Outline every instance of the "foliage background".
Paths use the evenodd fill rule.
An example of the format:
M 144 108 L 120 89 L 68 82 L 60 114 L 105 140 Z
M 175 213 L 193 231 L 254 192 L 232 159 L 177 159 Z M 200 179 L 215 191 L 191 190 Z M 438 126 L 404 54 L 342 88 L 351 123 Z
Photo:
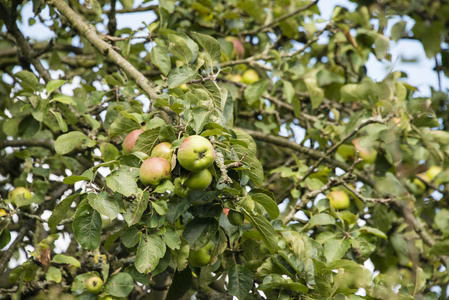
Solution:
M 279 298 L 364 298 L 397 299 L 447 297 L 447 185 L 449 172 L 444 170 L 434 181 L 420 182 L 418 175 L 435 165 L 446 169 L 449 142 L 446 81 L 448 72 L 447 19 L 449 6 L 444 1 L 354 1 L 354 13 L 337 6 L 330 20 L 321 20 L 316 4 L 308 1 L 164 1 L 160 5 L 142 4 L 142 9 L 156 12 L 159 22 L 147 23 L 140 32 L 116 27 L 116 16 L 136 10 L 131 1 L 90 1 L 90 6 L 70 1 L 70 12 L 63 1 L 32 2 L 36 17 L 23 14 L 21 1 L 2 1 L 0 9 L 1 25 L 1 139 L 2 208 L 7 212 L 0 222 L 2 253 L 0 260 L 4 296 L 34 296 L 42 287 L 49 298 L 71 293 L 79 298 L 93 298 L 82 286 L 91 271 L 101 275 L 106 283 L 102 297 L 174 297 L 180 282 L 187 283 L 179 291 L 200 297 Z M 246 154 L 239 169 L 228 167 L 233 183 L 220 183 L 226 174 L 216 166 L 214 186 L 206 193 L 191 193 L 186 201 L 173 195 L 170 182 L 148 192 L 136 180 L 136 166 L 158 141 L 167 140 L 178 146 L 184 133 L 208 135 L 227 163 L 237 162 Z M 435 75 L 439 84 L 428 90 L 408 80 L 405 73 L 391 72 L 374 82 L 365 66 L 368 60 L 392 61 L 388 46 L 403 39 L 421 43 L 427 57 L 435 62 Z M 211 266 L 199 270 L 187 265 L 188 251 L 206 244 L 211 238 L 217 246 Z M 17 25 L 18 21 L 33 24 L 37 18 L 58 36 L 50 42 L 27 40 Z M 137 144 L 141 153 L 125 157 L 120 151 L 124 134 L 147 123 L 147 131 Z M 323 197 L 333 188 L 345 190 L 352 198 L 350 209 L 336 212 Z M 353 142 L 355 138 L 378 152 L 375 162 L 355 164 Z M 249 67 L 257 70 L 262 80 L 249 86 L 229 80 L 226 73 L 242 73 Z M 239 227 L 231 226 L 221 211 L 224 205 L 243 211 L 249 224 Z M 7 193 L 19 185 L 32 189 L 34 198 L 10 205 Z M 223 38 L 237 35 L 245 44 L 245 57 L 239 60 L 232 52 L 232 45 Z M 69 248 L 54 247 L 56 239 L 63 237 Z M 368 259 L 373 263 L 375 278 L 363 265 Z M 19 268 L 8 262 L 21 256 Z M 190 83 L 187 92 L 178 88 L 184 83 Z M 69 84 L 81 78 L 80 87 Z M 214 233 L 206 238 L 197 237 L 206 232 Z M 99 35 L 86 22 L 96 25 Z

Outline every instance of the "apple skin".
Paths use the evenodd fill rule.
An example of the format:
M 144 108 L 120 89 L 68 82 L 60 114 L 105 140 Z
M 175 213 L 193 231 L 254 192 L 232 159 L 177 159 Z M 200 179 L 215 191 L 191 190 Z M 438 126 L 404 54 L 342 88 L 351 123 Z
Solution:
M 143 130 L 139 129 L 137 129 L 132 131 L 128 134 L 123 142 L 122 147 L 125 154 L 129 154 L 131 153 L 136 142 L 136 141 L 141 133 L 143 133 Z
M 348 208 L 350 203 L 349 197 L 348 196 L 344 191 L 334 190 L 335 191 L 331 191 L 329 197 L 328 195 L 330 205 L 336 209 L 337 210 L 343 210 Z
M 377 152 L 374 148 L 370 148 L 364 147 L 359 143 L 359 139 L 355 139 L 353 142 L 355 148 L 359 153 L 360 158 L 364 159 L 363 160 L 363 162 L 370 164 L 374 163 L 377 157 Z
M 144 185 L 148 185 L 157 186 L 162 180 L 171 179 L 171 164 L 167 159 L 158 157 L 150 157 L 143 162 L 139 170 L 139 176 L 140 180 Z
M 11 200 L 11 202 L 15 203 L 16 198 L 22 195 L 24 199 L 30 199 L 32 198 L 32 194 L 31 193 L 27 188 L 23 187 L 17 187 L 8 194 L 8 195 Z
M 159 157 L 167 159 L 170 162 L 172 158 L 173 152 L 174 154 L 174 149 L 170 149 L 172 145 L 173 144 L 166 142 L 164 142 L 159 144 L 154 147 L 151 153 L 151 157 Z
M 183 84 L 179 86 L 180 89 L 185 92 L 186 91 L 189 89 L 187 84 Z
M 189 171 L 194 172 L 199 172 L 207 168 L 212 165 L 215 159 L 215 151 L 210 141 L 202 136 L 197 135 L 193 135 L 184 139 L 179 148 L 177 153 L 177 157 L 180 164 L 183 168 Z
M 230 209 L 228 208 L 223 208 L 223 213 L 227 216 L 228 216 Z
M 227 216 L 228 218 L 229 223 L 235 226 L 239 226 L 243 225 L 244 221 L 244 217 L 243 213 L 240 212 L 235 210 L 229 210 L 229 212 Z
M 174 181 L 174 193 L 180 197 L 186 199 L 187 199 L 188 195 L 188 188 L 184 187 L 181 181 L 181 178 L 177 177 Z
M 244 71 L 242 78 L 242 82 L 246 84 L 251 84 L 256 82 L 259 81 L 260 78 L 258 74 L 255 70 L 251 69 Z
M 228 74 L 225 78 L 233 82 L 237 82 L 238 83 L 242 82 L 242 76 L 239 74 Z
M 189 256 L 189 261 L 192 266 L 197 267 L 203 267 L 209 264 L 211 260 L 212 254 L 215 249 L 215 245 L 210 241 L 207 245 L 195 251 L 190 251 Z
M 245 51 L 244 47 L 242 43 L 238 38 L 234 37 L 226 37 L 225 40 L 232 43 L 233 45 L 234 53 L 237 58 L 243 58 Z
M 102 279 L 97 276 L 91 276 L 86 282 L 86 290 L 92 294 L 98 294 L 100 293 L 103 286 L 103 282 Z
M 208 169 L 205 169 L 197 173 L 191 173 L 185 182 L 184 185 L 188 187 L 189 189 L 194 190 L 200 190 L 198 191 L 205 190 L 211 184 L 213 177 L 211 173 Z

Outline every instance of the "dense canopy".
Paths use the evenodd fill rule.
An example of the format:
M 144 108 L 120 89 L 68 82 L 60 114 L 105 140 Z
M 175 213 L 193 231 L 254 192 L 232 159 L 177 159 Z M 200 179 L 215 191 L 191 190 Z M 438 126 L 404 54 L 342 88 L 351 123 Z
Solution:
M 449 232 L 449 131 L 448 95 L 442 84 L 449 75 L 449 4 L 445 1 L 415 0 L 373 1 L 349 1 L 354 10 L 336 5 L 330 19 L 320 13 L 319 1 L 285 0 L 192 0 L 174 1 L 92 0 L 86 1 L 64 0 L 35 1 L 0 0 L 0 250 L 0 298 L 77 299 L 325 299 L 446 299 L 448 286 Z M 423 49 L 427 58 L 432 59 L 439 83 L 421 92 L 408 81 L 408 74 L 395 67 L 381 81 L 368 77 L 367 60 L 393 63 L 390 47 L 409 40 Z M 53 33 L 50 41 L 29 37 L 31 30 L 44 26 Z M 133 16 L 148 16 L 147 22 L 133 22 Z M 160 143 L 169 143 L 167 147 L 152 151 Z

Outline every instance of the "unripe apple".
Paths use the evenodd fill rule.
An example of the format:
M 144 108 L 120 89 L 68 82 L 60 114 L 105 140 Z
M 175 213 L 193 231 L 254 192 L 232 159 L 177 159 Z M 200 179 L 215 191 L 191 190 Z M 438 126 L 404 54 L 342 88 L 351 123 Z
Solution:
M 140 134 L 144 132 L 142 131 L 144 130 L 138 129 L 132 131 L 128 134 L 123 142 L 122 147 L 125 154 L 129 154 L 131 153 L 136 142 Z
M 248 69 L 243 73 L 242 82 L 246 84 L 251 84 L 256 82 L 260 79 L 258 74 L 255 70 L 251 69 Z
M 32 194 L 31 193 L 27 188 L 23 187 L 17 187 L 8 194 L 9 198 L 12 203 L 16 203 L 18 201 L 16 200 L 30 199 L 32 198 Z
M 150 157 L 143 162 L 139 170 L 139 177 L 141 182 L 145 185 L 150 185 L 155 186 L 159 185 L 161 181 L 166 180 L 171 178 L 171 164 L 167 159 L 158 157 Z
M 239 226 L 243 225 L 244 221 L 244 217 L 243 213 L 240 212 L 235 210 L 229 210 L 229 212 L 227 216 L 228 218 L 229 223 L 235 226 Z
M 215 159 L 215 152 L 213 147 L 209 140 L 201 136 L 197 135 L 193 135 L 184 139 L 179 148 L 177 153 L 177 157 L 179 162 L 182 167 L 189 171 L 194 172 L 199 172 L 207 168 L 212 165 Z
M 234 37 L 226 37 L 225 40 L 229 42 L 232 42 L 235 56 L 238 58 L 243 58 L 245 51 L 244 47 L 242 43 L 238 38 Z
M 186 199 L 188 196 L 188 188 L 183 186 L 182 181 L 181 183 L 181 178 L 177 177 L 174 181 L 174 193 L 180 197 Z
M 195 251 L 190 251 L 189 256 L 189 261 L 192 266 L 197 267 L 201 267 L 205 266 L 209 264 L 211 260 L 212 254 L 215 249 L 215 245 L 210 241 L 207 245 Z
M 187 179 L 184 184 L 186 186 L 192 190 L 204 190 L 211 184 L 213 177 L 211 173 L 208 169 L 205 169 L 197 173 L 191 173 Z
M 238 83 L 242 82 L 242 76 L 239 74 L 228 74 L 225 78 L 233 82 L 238 82 Z
M 188 89 L 188 85 L 187 84 L 183 84 L 178 87 L 183 91 L 187 91 Z
M 334 190 L 335 191 L 331 191 L 329 197 L 328 195 L 330 205 L 336 209 L 337 210 L 343 210 L 348 208 L 350 203 L 349 197 L 348 196 L 344 191 Z
M 100 293 L 103 286 L 103 282 L 102 279 L 97 276 L 92 276 L 86 281 L 86 285 L 87 291 L 91 293 L 92 294 L 98 294 Z
M 359 139 L 355 139 L 354 141 L 353 139 L 353 143 L 355 147 L 355 148 L 359 153 L 359 157 L 363 159 L 364 162 L 370 164 L 374 163 L 377 157 L 377 151 L 373 148 L 369 148 L 361 145 Z
M 173 144 L 166 142 L 164 142 L 159 144 L 154 147 L 151 153 L 151 157 L 159 157 L 167 159 L 170 163 L 174 152 L 174 149 L 170 149 L 172 145 Z

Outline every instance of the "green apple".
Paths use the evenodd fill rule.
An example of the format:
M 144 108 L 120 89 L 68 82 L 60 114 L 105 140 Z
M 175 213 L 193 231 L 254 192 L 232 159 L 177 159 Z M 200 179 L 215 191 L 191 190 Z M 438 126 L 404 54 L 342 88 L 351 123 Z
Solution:
M 225 78 L 233 82 L 242 82 L 242 76 L 239 74 L 228 74 Z
M 155 186 L 159 185 L 161 181 L 166 180 L 171 178 L 171 164 L 167 159 L 158 157 L 150 157 L 143 162 L 139 170 L 139 177 L 141 182 L 145 185 L 150 185 Z
M 354 145 L 356 150 L 359 152 L 359 157 L 363 159 L 363 162 L 370 164 L 374 163 L 377 157 L 377 151 L 373 148 L 369 147 L 365 147 L 367 146 L 361 144 L 359 139 L 355 139 L 353 142 Z
M 187 84 L 183 84 L 179 86 L 180 89 L 185 92 L 186 91 L 189 89 Z
M 205 169 L 197 173 L 190 173 L 190 174 L 184 184 L 186 186 L 190 189 L 193 190 L 204 190 L 211 184 L 213 177 L 211 173 L 208 169 Z
M 184 186 L 183 186 L 181 178 L 177 177 L 174 181 L 174 193 L 180 197 L 186 199 L 188 196 L 188 188 Z
M 255 70 L 251 69 L 248 69 L 243 73 L 242 82 L 246 84 L 251 84 L 256 82 L 260 79 L 258 74 Z
M 201 267 L 205 266 L 209 264 L 211 260 L 212 254 L 215 249 L 215 245 L 210 241 L 207 245 L 195 251 L 190 251 L 189 256 L 189 261 L 192 266 L 197 267 Z
M 23 187 L 17 187 L 8 194 L 9 198 L 12 203 L 23 202 L 23 199 L 30 199 L 32 198 L 32 194 L 31 193 L 27 188 Z
M 243 225 L 244 221 L 244 214 L 236 210 L 229 210 L 229 212 L 227 216 L 228 218 L 229 223 L 235 226 L 239 226 Z
M 225 40 L 232 43 L 234 51 L 233 52 L 237 58 L 243 58 L 245 51 L 244 47 L 242 43 L 238 38 L 234 37 L 226 37 Z
M 125 154 L 129 154 L 131 153 L 136 142 L 140 134 L 144 132 L 142 131 L 144 130 L 138 129 L 132 131 L 128 134 L 123 142 L 122 147 Z
M 92 276 L 86 281 L 86 285 L 87 291 L 91 293 L 92 294 L 98 294 L 100 293 L 103 286 L 103 282 L 102 279 L 97 276 Z
M 329 197 L 328 195 L 329 201 L 331 206 L 338 210 L 343 210 L 348 208 L 350 203 L 349 197 L 348 196 L 344 191 L 334 190 L 335 191 L 331 191 Z
M 174 149 L 171 149 L 172 144 L 167 142 L 162 142 L 164 143 L 160 143 L 154 147 L 151 153 L 151 157 L 159 157 L 167 159 L 170 163 L 174 152 Z
M 177 153 L 177 157 L 179 162 L 182 167 L 189 171 L 194 172 L 199 172 L 207 168 L 212 165 L 215 159 L 215 151 L 210 141 L 202 136 L 197 135 L 193 135 L 184 139 L 179 148 Z

